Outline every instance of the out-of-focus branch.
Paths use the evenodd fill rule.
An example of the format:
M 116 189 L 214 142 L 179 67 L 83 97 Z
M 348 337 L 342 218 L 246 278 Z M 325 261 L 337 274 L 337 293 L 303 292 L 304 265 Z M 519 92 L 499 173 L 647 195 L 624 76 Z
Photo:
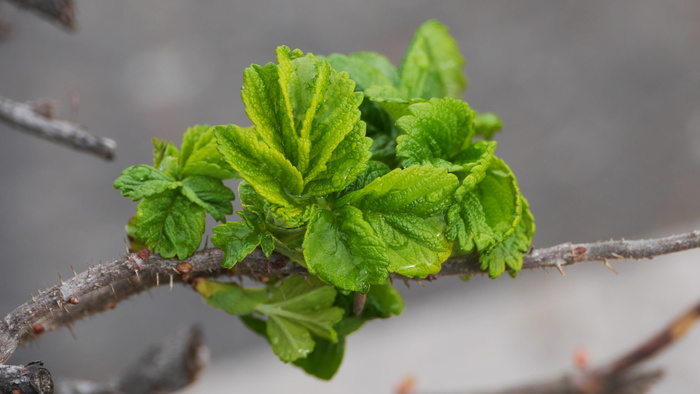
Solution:
M 662 376 L 662 372 L 658 370 L 650 371 L 638 371 L 638 366 L 672 345 L 682 338 L 700 319 L 700 302 L 672 321 L 669 325 L 628 352 L 601 367 L 590 369 L 583 367 L 573 373 L 559 378 L 555 380 L 516 387 L 506 390 L 488 392 L 472 393 L 477 394 L 558 394 L 562 393 L 587 394 L 646 393 Z
M 42 111 L 41 107 L 28 103 L 21 103 L 0 97 L 0 120 L 21 130 L 42 138 L 66 145 L 77 150 L 93 154 L 111 161 L 114 157 L 117 144 L 113 139 L 94 136 L 76 124 L 68 121 L 53 119 L 50 112 Z
M 181 330 L 166 338 L 160 343 L 150 348 L 137 360 L 132 363 L 117 376 L 105 383 L 97 383 L 85 381 L 76 381 L 58 382 L 56 391 L 61 394 L 93 394 L 116 393 L 144 394 L 157 393 L 170 393 L 181 389 L 192 383 L 206 364 L 208 357 L 208 349 L 203 341 L 201 331 L 197 326 L 187 329 Z
M 75 30 L 77 25 L 73 0 L 9 0 L 21 8 L 32 10 L 58 23 L 65 28 L 71 31 Z
M 44 368 L 42 362 L 33 362 L 23 366 L 9 365 L 0 365 L 0 392 L 13 394 L 17 393 L 26 394 L 54 394 L 54 386 L 52 378 L 48 370 Z
M 247 276 L 264 282 L 270 277 L 282 277 L 292 275 L 308 275 L 306 269 L 283 256 L 274 254 L 269 260 L 260 250 L 256 250 L 230 270 L 221 267 L 223 252 L 216 248 L 208 248 L 196 253 L 184 262 L 174 259 L 165 259 L 144 250 L 129 255 L 110 263 L 98 264 L 62 283 L 45 290 L 7 315 L 0 323 L 0 363 L 4 363 L 21 343 L 35 338 L 42 333 L 63 326 L 70 325 L 77 320 L 112 308 L 125 298 L 160 284 L 188 281 L 198 277 L 215 277 L 225 275 Z M 524 257 L 523 269 L 554 268 L 584 262 L 626 258 L 630 259 L 651 258 L 661 255 L 700 247 L 700 232 L 694 231 L 689 233 L 657 239 L 630 241 L 623 240 L 581 244 L 564 244 L 542 249 L 534 249 Z M 398 280 L 431 280 L 445 276 L 484 273 L 478 269 L 478 256 L 468 255 L 451 258 L 444 263 L 440 272 L 423 279 L 392 276 Z

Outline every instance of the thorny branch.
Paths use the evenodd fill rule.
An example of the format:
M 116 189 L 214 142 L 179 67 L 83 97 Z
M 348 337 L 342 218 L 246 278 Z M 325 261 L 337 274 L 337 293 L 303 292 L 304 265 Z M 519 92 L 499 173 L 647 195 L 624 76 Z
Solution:
M 21 343 L 38 338 L 40 334 L 64 326 L 70 327 L 76 320 L 113 308 L 122 300 L 132 295 L 165 283 L 186 282 L 198 277 L 215 277 L 225 275 L 247 276 L 263 282 L 272 277 L 295 275 L 308 275 L 306 269 L 283 256 L 275 254 L 269 259 L 258 249 L 230 270 L 220 267 L 224 252 L 216 248 L 208 248 L 195 253 L 185 262 L 174 259 L 165 259 L 143 250 L 108 263 L 96 265 L 68 280 L 32 296 L 31 300 L 9 313 L 0 323 L 0 363 L 4 363 Z M 666 254 L 700 247 L 700 230 L 669 237 L 645 240 L 615 240 L 593 243 L 575 244 L 567 243 L 547 248 L 535 249 L 524 257 L 523 269 L 558 268 L 563 273 L 562 266 L 583 262 L 600 261 L 606 262 L 610 259 L 647 259 Z M 452 275 L 483 274 L 479 269 L 476 256 L 469 255 L 451 258 L 444 263 L 440 272 L 423 280 L 429 280 Z M 407 278 L 395 275 L 394 280 L 422 280 L 417 278 Z
M 51 113 L 43 110 L 32 103 L 21 103 L 0 97 L 0 120 L 38 137 L 66 145 L 72 148 L 99 156 L 106 160 L 113 160 L 117 145 L 115 141 L 108 138 L 93 136 L 77 124 L 63 120 L 53 119 Z
M 71 31 L 75 30 L 77 25 L 73 0 L 10 0 L 20 7 L 32 10 L 41 14 L 57 22 L 65 28 Z

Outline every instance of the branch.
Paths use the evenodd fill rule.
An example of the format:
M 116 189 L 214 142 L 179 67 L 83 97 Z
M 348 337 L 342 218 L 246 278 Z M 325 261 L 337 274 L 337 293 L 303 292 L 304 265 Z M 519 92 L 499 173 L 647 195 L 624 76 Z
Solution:
M 482 392 L 478 394 L 536 394 L 576 393 L 587 394 L 644 393 L 661 378 L 663 373 L 659 370 L 638 372 L 635 368 L 677 342 L 695 325 L 700 318 L 700 302 L 699 302 L 673 321 L 666 327 L 631 350 L 607 364 L 595 369 L 588 369 L 584 366 L 578 371 L 555 380 L 512 388 L 508 390 L 493 392 Z
M 92 135 L 75 123 L 61 120 L 53 119 L 50 109 L 36 105 L 25 103 L 20 103 L 0 97 L 0 120 L 21 130 L 42 138 L 66 145 L 74 149 L 97 155 L 106 160 L 113 160 L 117 144 L 113 139 L 98 137 Z
M 54 385 L 49 371 L 45 368 L 41 362 L 33 362 L 24 366 L 8 365 L 0 365 L 0 392 L 4 393 L 41 394 L 53 394 L 54 390 Z
M 53 20 L 61 25 L 70 31 L 74 31 L 77 26 L 75 15 L 75 10 L 73 0 L 12 0 L 18 7 L 32 10 Z
M 42 292 L 7 315 L 0 323 L 0 363 L 4 363 L 21 343 L 38 338 L 40 334 L 64 326 L 69 326 L 77 320 L 115 307 L 117 303 L 133 295 L 164 283 L 190 282 L 199 277 L 215 277 L 225 275 L 247 276 L 264 283 L 271 277 L 282 277 L 292 275 L 308 275 L 306 269 L 283 256 L 275 254 L 268 260 L 260 250 L 256 250 L 230 270 L 221 267 L 223 252 L 216 248 L 208 248 L 197 252 L 185 262 L 174 259 L 165 259 L 142 250 L 111 262 L 94 266 L 66 281 Z M 568 243 L 547 248 L 533 250 L 524 257 L 523 269 L 556 268 L 577 263 L 613 259 L 636 259 L 647 258 L 700 247 L 700 231 L 694 231 L 689 233 L 656 239 L 631 241 L 615 240 L 595 243 L 575 244 Z M 430 275 L 424 280 L 432 280 L 440 277 L 454 275 L 484 274 L 478 268 L 478 257 L 474 255 L 452 257 L 443 264 L 441 271 L 435 275 Z M 395 280 L 422 280 L 418 278 L 408 278 L 393 274 Z
M 181 330 L 166 338 L 160 343 L 148 349 L 139 359 L 132 363 L 113 379 L 105 383 L 97 383 L 86 381 L 74 381 L 59 383 L 57 392 L 64 394 L 92 394 L 115 393 L 145 394 L 154 393 L 168 393 L 176 391 L 185 387 L 192 383 L 207 361 L 208 349 L 202 339 L 201 331 L 197 326 L 187 329 Z

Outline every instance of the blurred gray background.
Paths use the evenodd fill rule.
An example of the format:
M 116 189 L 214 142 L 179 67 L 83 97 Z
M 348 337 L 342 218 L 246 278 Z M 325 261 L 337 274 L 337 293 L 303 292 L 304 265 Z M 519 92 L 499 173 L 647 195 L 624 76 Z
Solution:
M 61 101 L 60 117 L 73 117 L 96 134 L 113 138 L 120 144 L 116 161 L 110 163 L 25 135 L 0 124 L 0 313 L 7 313 L 28 299 L 30 293 L 58 282 L 57 271 L 69 278 L 71 264 L 82 271 L 90 261 L 114 259 L 124 253 L 124 225 L 137 207 L 110 186 L 121 170 L 130 165 L 151 162 L 151 137 L 179 140 L 184 130 L 195 123 L 249 125 L 239 95 L 243 68 L 274 60 L 274 47 L 283 44 L 319 54 L 368 50 L 384 53 L 397 64 L 416 27 L 433 17 L 448 25 L 466 57 L 469 86 L 465 98 L 476 110 L 497 112 L 505 122 L 497 150 L 516 172 L 539 225 L 534 245 L 547 246 L 563 242 L 645 237 L 700 228 L 700 1 L 483 1 L 347 0 L 342 2 L 310 0 L 210 1 L 159 0 L 77 1 L 79 30 L 74 35 L 1 1 L 0 12 L 12 25 L 11 34 L 0 42 L 0 95 L 19 101 L 49 98 Z M 265 342 L 244 329 L 236 318 L 205 306 L 193 291 L 180 287 L 130 299 L 112 311 L 75 325 L 76 340 L 65 330 L 44 335 L 39 344 L 19 350 L 9 362 L 16 364 L 41 359 L 56 376 L 104 379 L 129 362 L 142 348 L 179 327 L 201 321 L 212 349 L 213 367 L 190 392 L 275 392 L 284 386 L 293 392 L 390 392 L 404 376 L 415 375 L 421 390 L 498 387 L 554 375 L 570 368 L 573 351 L 580 345 L 589 349 L 593 363 L 605 361 L 643 339 L 700 298 L 698 252 L 619 266 L 617 277 L 599 264 L 569 268 L 566 277 L 530 271 L 516 280 L 476 278 L 467 283 L 446 279 L 405 291 L 408 307 L 404 316 L 372 324 L 350 338 L 346 364 L 332 383 L 317 383 L 297 369 L 277 362 Z M 700 333 L 696 332 L 655 362 L 668 368 L 668 377 L 656 392 L 700 392 Z M 68 109 L 71 93 L 82 99 L 76 116 Z M 220 383 L 221 373 L 230 381 Z

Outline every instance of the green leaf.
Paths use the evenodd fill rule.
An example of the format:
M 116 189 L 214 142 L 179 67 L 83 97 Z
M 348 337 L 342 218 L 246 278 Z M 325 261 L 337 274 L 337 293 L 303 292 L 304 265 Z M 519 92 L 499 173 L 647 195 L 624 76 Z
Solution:
M 507 268 L 514 278 L 522 268 L 523 258 L 524 254 L 528 252 L 535 232 L 534 218 L 531 213 L 527 202 L 523 197 L 522 217 L 515 231 L 508 237 L 492 249 L 480 255 L 481 269 L 488 269 L 490 278 L 495 278 L 501 275 Z
M 179 164 L 182 169 L 182 177 L 195 176 L 205 176 L 222 180 L 236 177 L 236 172 L 229 166 L 218 151 L 217 146 L 218 146 L 214 132 L 214 128 L 208 125 L 197 125 L 188 129 L 184 135 L 179 160 Z
M 416 32 L 413 39 L 404 56 L 400 70 L 400 81 L 399 86 L 404 98 L 410 99 L 417 98 L 427 99 L 435 97 L 444 97 L 461 98 L 467 83 L 462 70 L 465 64 L 455 40 L 450 36 L 448 28 L 436 20 L 432 20 L 424 23 Z
M 384 56 L 380 54 L 372 52 L 360 52 L 347 55 L 339 54 L 332 54 L 324 58 L 328 61 L 335 70 L 347 72 L 352 80 L 356 81 L 356 90 L 361 91 L 373 86 L 398 86 L 399 82 L 399 76 L 398 71 L 394 65 Z
M 498 144 L 496 141 L 485 141 L 481 140 L 474 143 L 460 153 L 453 159 L 455 166 L 454 172 L 462 182 L 462 186 L 465 190 L 470 190 L 484 178 L 487 170 L 495 157 L 495 151 Z
M 309 272 L 318 276 L 325 281 L 342 289 L 365 293 L 370 290 L 370 285 L 386 283 L 388 276 L 387 270 L 388 262 L 384 243 L 379 239 L 370 225 L 363 219 L 361 211 L 351 205 L 332 210 L 320 209 L 315 211 L 308 225 L 303 245 L 305 261 Z
M 345 189 L 337 194 L 338 196 L 342 196 L 363 188 L 376 179 L 390 172 L 390 168 L 385 163 L 371 160 L 369 161 L 365 170 L 356 178 L 354 182 Z
M 475 113 L 474 124 L 475 131 L 476 135 L 479 135 L 488 140 L 492 139 L 494 134 L 500 131 L 503 127 L 501 119 L 496 115 L 492 113 Z
M 154 150 L 153 149 L 154 160 L 154 167 L 163 172 L 176 179 L 179 179 L 180 174 L 179 173 L 180 169 L 179 164 L 179 150 L 171 143 L 166 140 L 153 138 Z
M 395 122 L 393 117 L 377 103 L 365 98 L 359 108 L 362 114 L 360 119 L 366 123 L 366 135 L 372 139 L 373 141 L 370 151 L 372 155 L 372 159 L 384 162 L 394 169 L 398 164 L 398 160 L 396 156 L 396 139 L 399 134 L 399 130 L 395 126 Z
M 231 268 L 237 263 L 241 261 L 257 247 L 261 243 L 263 236 L 260 232 L 255 229 L 250 227 L 247 222 L 230 222 L 213 228 L 212 243 L 224 251 L 224 259 L 221 264 L 225 268 Z
M 182 194 L 186 196 L 189 200 L 197 204 L 211 214 L 214 219 L 220 222 L 226 222 L 225 215 L 232 214 L 233 210 L 231 202 L 235 197 L 233 192 L 218 179 L 206 176 L 195 175 L 187 177 L 183 181 Z
M 455 195 L 457 202 L 449 208 L 447 215 L 448 227 L 448 238 L 458 241 L 459 250 L 463 252 L 471 252 L 475 247 L 481 252 L 488 251 L 513 233 L 520 221 L 522 209 L 522 197 L 514 175 L 508 166 L 500 159 L 494 158 L 482 181 L 477 184 L 472 190 L 463 185 L 456 191 Z
M 305 358 L 300 358 L 294 361 L 294 365 L 299 367 L 309 374 L 324 380 L 330 380 L 337 372 L 342 362 L 345 349 L 345 338 L 340 339 L 335 343 L 325 339 L 316 337 L 314 338 L 315 344 L 313 351 L 308 354 Z
M 150 248 L 160 253 L 162 257 L 169 258 L 177 255 L 180 260 L 190 256 L 199 246 L 205 225 L 205 213 L 203 209 L 190 201 L 177 190 L 168 190 L 159 194 L 146 198 L 139 203 L 133 224 L 136 228 L 136 237 L 145 241 Z
M 282 153 L 271 148 L 258 138 L 254 129 L 243 129 L 234 125 L 216 126 L 215 131 L 219 145 L 219 149 L 227 162 L 247 181 L 251 184 L 257 193 L 273 203 L 284 205 L 294 205 L 293 195 L 300 195 L 304 186 L 301 174 L 285 157 Z
M 201 280 L 196 282 L 195 289 L 204 299 L 206 303 L 215 308 L 221 309 L 230 314 L 235 315 L 246 315 L 252 313 L 255 309 L 255 307 L 268 300 L 267 290 L 264 288 L 243 288 L 235 283 L 225 283 L 208 280 Z
M 309 194 L 319 195 L 341 190 L 353 181 L 355 176 L 361 172 L 370 155 L 367 151 L 372 142 L 364 136 L 365 129 L 358 109 L 363 97 L 361 93 L 354 93 L 355 84 L 346 73 L 337 73 L 326 61 L 320 61 L 310 54 L 304 55 L 299 50 L 292 51 L 286 47 L 278 47 L 277 52 L 278 65 L 252 66 L 245 71 L 242 95 L 248 115 L 255 125 L 254 133 L 244 145 L 240 133 L 234 134 L 235 140 L 224 141 L 222 152 L 231 166 L 255 187 L 256 191 L 271 202 L 290 205 L 285 193 L 297 196 Z M 270 155 L 275 164 L 272 172 L 282 167 L 281 158 L 287 159 L 288 163 L 283 165 L 293 168 L 298 174 L 289 175 L 290 169 L 285 169 L 285 177 L 268 176 L 261 180 L 254 176 L 253 166 L 260 167 L 261 159 Z M 217 135 L 221 142 L 223 133 L 220 128 Z M 340 171 L 348 172 L 347 176 L 336 175 Z
M 177 188 L 178 185 L 174 178 L 155 168 L 147 165 L 136 165 L 128 168 L 121 172 L 121 176 L 116 179 L 114 183 L 114 187 L 120 190 L 122 195 L 128 197 L 133 201 L 137 201 L 144 197 L 155 195 L 169 189 Z
M 457 178 L 443 169 L 430 166 L 414 166 L 403 169 L 397 169 L 373 181 L 362 189 L 347 195 L 338 201 L 338 205 L 346 203 L 358 208 L 362 213 L 364 220 L 369 223 L 375 234 L 385 245 L 385 253 L 389 260 L 389 271 L 410 277 L 417 276 L 421 277 L 439 272 L 441 263 L 449 257 L 453 245 L 445 236 L 445 224 L 442 218 L 442 213 L 450 204 L 452 195 L 459 184 Z
M 267 324 L 267 334 L 274 352 L 285 362 L 293 361 L 307 356 L 314 347 L 314 341 L 311 334 L 333 342 L 337 342 L 337 332 L 332 328 L 334 324 L 341 320 L 344 313 L 342 309 L 332 306 L 337 293 L 333 287 L 324 284 L 319 280 L 311 278 L 292 277 L 285 280 L 274 290 L 271 300 L 267 303 L 256 306 L 255 311 L 268 317 Z
M 406 167 L 411 165 L 432 164 L 438 167 L 444 167 L 451 171 L 458 170 L 460 166 L 452 163 L 453 159 L 470 145 L 474 135 L 473 123 L 473 112 L 465 102 L 450 98 L 434 99 L 428 102 L 413 104 L 408 108 L 411 115 L 400 118 L 396 123 L 397 127 L 405 133 L 397 138 L 397 155 L 405 158 L 402 163 Z

